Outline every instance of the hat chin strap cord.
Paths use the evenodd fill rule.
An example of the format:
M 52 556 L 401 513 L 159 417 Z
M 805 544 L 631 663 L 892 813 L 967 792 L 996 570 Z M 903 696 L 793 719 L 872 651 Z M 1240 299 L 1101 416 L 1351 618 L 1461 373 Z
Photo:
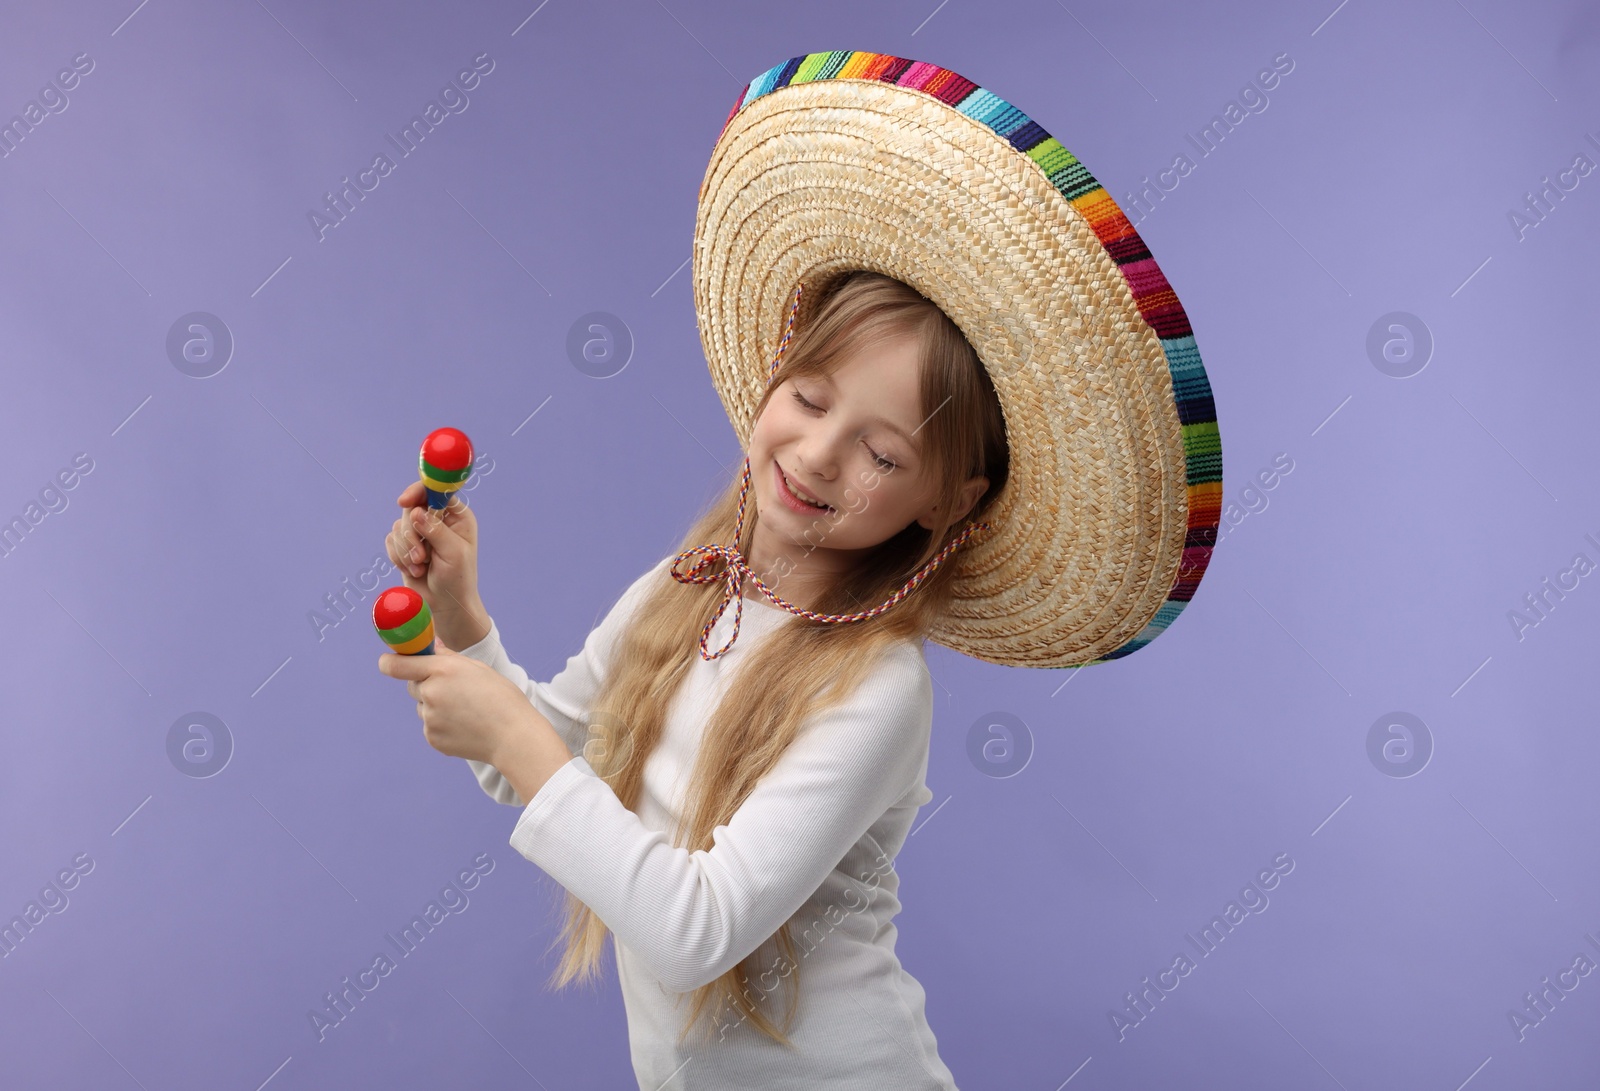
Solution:
M 721 579 L 727 584 L 724 600 L 704 627 L 699 639 L 699 655 L 706 660 L 715 660 L 729 650 L 737 638 L 742 617 L 742 585 L 747 578 L 777 607 L 813 621 L 828 623 L 848 623 L 867 619 L 883 613 L 904 599 L 976 532 L 991 528 L 987 522 L 970 523 L 950 541 L 897 591 L 878 606 L 870 610 L 847 614 L 821 614 L 795 605 L 780 597 L 755 574 L 739 548 L 745 517 L 750 478 L 749 458 L 745 456 L 735 531 L 731 544 L 709 543 L 678 553 L 670 569 L 671 576 L 680 583 L 699 584 Z M 797 285 L 782 339 L 769 369 L 768 387 L 775 377 L 782 355 L 790 340 L 803 285 Z M 731 603 L 735 606 L 733 632 L 716 652 L 709 651 L 707 641 L 712 630 Z M 679 573 L 678 567 L 684 560 L 699 556 L 698 561 L 686 572 Z M 724 565 L 721 572 L 713 570 L 719 561 Z

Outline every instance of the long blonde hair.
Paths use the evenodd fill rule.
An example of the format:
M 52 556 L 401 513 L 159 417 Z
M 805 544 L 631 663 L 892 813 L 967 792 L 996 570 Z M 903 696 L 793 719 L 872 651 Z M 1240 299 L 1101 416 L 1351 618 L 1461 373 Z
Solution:
M 958 327 L 931 301 L 898 279 L 858 269 L 825 284 L 814 318 L 795 332 L 758 406 L 757 416 L 786 378 L 829 374 L 849 351 L 890 334 L 913 335 L 921 345 L 922 454 L 938 501 L 939 521 L 931 531 L 915 522 L 884 542 L 809 605 L 820 614 L 846 614 L 871 609 L 895 592 L 960 530 L 950 518 L 964 480 L 982 474 L 991 484 L 962 520 L 976 520 L 1005 483 L 1009 461 L 1003 417 L 988 374 Z M 955 559 L 952 554 L 904 600 L 875 618 L 849 623 L 822 623 L 795 615 L 753 647 L 706 724 L 673 843 L 694 851 L 713 848 L 712 829 L 726 824 L 765 773 L 773 768 L 809 716 L 848 697 L 890 644 L 924 638 L 951 598 Z M 645 760 L 663 735 L 666 708 L 698 655 L 698 637 L 727 591 L 723 580 L 687 585 L 667 577 L 641 601 L 613 651 L 604 682 L 590 711 L 590 753 L 601 755 L 596 770 L 627 808 L 635 810 L 642 793 Z M 564 925 L 555 942 L 567 947 L 549 987 L 596 978 L 609 928 L 576 896 L 566 891 Z M 763 944 L 733 968 L 692 992 L 693 1004 L 680 1041 L 720 993 L 761 1032 L 788 1048 L 797 994 L 793 995 L 781 1030 L 746 998 Z M 683 538 L 678 551 L 733 539 L 741 481 L 735 479 L 701 515 Z M 797 964 L 790 920 L 773 937 L 791 964 Z M 740 548 L 746 557 L 759 512 L 749 503 Z M 756 573 L 781 595 L 768 573 Z

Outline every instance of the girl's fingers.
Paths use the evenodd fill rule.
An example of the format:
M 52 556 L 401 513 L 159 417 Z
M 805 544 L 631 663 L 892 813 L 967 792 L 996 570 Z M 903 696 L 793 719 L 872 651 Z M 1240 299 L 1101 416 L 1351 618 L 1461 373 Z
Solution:
M 394 529 L 386 540 L 390 561 L 414 578 L 421 578 L 423 571 L 420 562 L 426 561 L 426 554 L 419 545 L 407 539 L 400 521 L 397 521 Z M 422 556 L 417 556 L 417 552 L 422 552 Z
M 413 514 L 411 530 L 425 541 L 429 557 L 438 556 L 443 557 L 447 563 L 459 563 L 460 559 L 467 554 L 469 539 L 465 538 L 453 527 L 442 519 L 436 520 L 428 516 Z

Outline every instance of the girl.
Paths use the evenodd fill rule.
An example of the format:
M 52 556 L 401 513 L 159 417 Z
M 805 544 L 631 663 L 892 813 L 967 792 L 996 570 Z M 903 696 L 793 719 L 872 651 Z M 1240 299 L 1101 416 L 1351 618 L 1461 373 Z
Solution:
M 632 1063 L 642 1088 L 955 1088 L 925 1015 L 924 992 L 895 956 L 899 880 L 892 867 L 927 789 L 933 691 L 921 644 L 926 637 L 997 663 L 1072 667 L 1123 656 L 1155 637 L 1189 598 L 1214 541 L 1221 458 L 1206 418 L 1210 395 L 1180 309 L 1119 212 L 1115 260 L 1043 167 L 1051 150 L 974 123 L 968 101 L 979 89 L 945 70 L 873 53 L 813 54 L 776 67 L 744 90 L 712 154 L 696 227 L 696 304 L 713 376 L 747 451 L 743 473 L 669 554 L 636 579 L 553 681 L 536 683 L 508 655 L 476 589 L 476 517 L 460 503 L 431 521 L 418 482 L 402 493 L 388 555 L 431 605 L 442 656 L 381 658 L 383 672 L 407 680 L 430 745 L 467 760 L 485 793 L 522 811 L 509 842 L 567 889 L 563 957 L 552 984 L 592 979 L 611 935 L 628 1018 Z M 876 194 L 902 192 L 892 172 L 925 162 L 912 205 L 878 208 Z M 940 215 L 941 231 L 905 231 L 924 203 Z M 777 346 L 770 364 L 751 368 L 749 345 Z

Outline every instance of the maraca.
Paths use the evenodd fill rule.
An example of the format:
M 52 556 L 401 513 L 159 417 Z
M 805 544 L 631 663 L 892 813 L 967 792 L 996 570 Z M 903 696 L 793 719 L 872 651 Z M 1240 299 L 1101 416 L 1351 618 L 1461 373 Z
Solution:
M 419 474 L 425 487 L 428 508 L 438 510 L 448 507 L 451 495 L 463 486 L 471 473 L 474 456 L 471 440 L 462 431 L 446 427 L 437 429 L 428 435 L 422 444 L 419 456 Z
M 380 592 L 373 606 L 373 621 L 379 636 L 393 652 L 404 655 L 434 655 L 434 627 L 428 605 L 418 592 L 406 586 L 395 586 Z

